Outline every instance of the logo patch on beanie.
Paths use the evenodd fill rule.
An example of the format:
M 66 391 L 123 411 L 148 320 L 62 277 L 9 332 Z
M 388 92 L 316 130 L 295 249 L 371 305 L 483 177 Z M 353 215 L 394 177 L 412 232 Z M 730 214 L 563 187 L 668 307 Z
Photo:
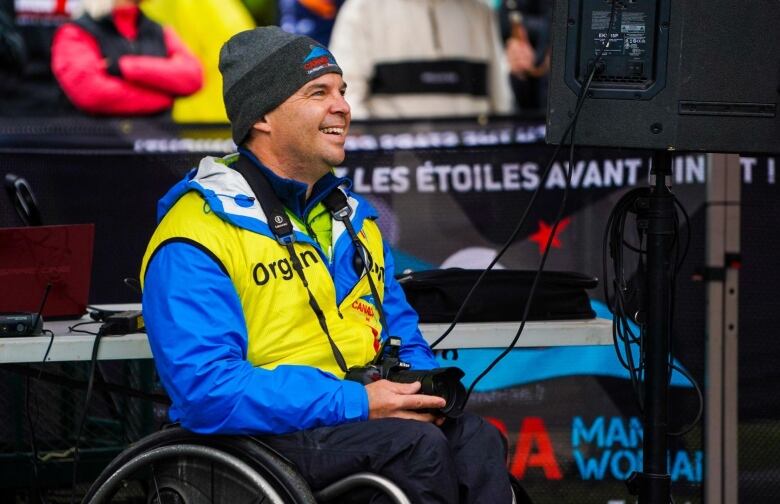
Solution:
M 309 74 L 330 66 L 337 66 L 337 63 L 331 53 L 321 46 L 312 46 L 311 50 L 304 60 L 303 65 L 304 70 Z

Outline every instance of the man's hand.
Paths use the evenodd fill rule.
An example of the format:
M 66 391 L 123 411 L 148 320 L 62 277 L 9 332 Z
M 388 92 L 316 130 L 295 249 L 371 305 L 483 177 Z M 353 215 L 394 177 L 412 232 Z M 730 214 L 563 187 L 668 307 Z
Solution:
M 433 422 L 440 426 L 444 419 L 431 413 L 417 411 L 423 409 L 436 409 L 443 408 L 446 403 L 443 398 L 431 395 L 417 394 L 421 386 L 420 382 L 408 383 L 398 383 L 385 380 L 380 380 L 365 386 L 369 403 L 369 419 L 392 417 L 417 420 L 427 422 Z

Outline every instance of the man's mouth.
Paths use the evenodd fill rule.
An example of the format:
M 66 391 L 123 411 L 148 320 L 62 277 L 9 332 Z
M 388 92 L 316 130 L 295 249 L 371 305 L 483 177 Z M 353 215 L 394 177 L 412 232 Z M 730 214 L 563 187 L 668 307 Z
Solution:
M 326 134 L 328 134 L 342 136 L 345 134 L 345 128 L 343 127 L 324 127 L 326 128 L 321 128 L 320 131 Z

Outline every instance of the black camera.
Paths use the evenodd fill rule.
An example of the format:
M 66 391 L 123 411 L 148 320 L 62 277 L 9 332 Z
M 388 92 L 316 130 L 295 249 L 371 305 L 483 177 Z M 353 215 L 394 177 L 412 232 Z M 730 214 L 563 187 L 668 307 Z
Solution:
M 421 388 L 418 393 L 438 396 L 444 398 L 446 402 L 445 406 L 434 411 L 442 415 L 453 418 L 460 416 L 463 412 L 466 396 L 466 390 L 460 380 L 464 376 L 464 372 L 456 367 L 439 368 L 431 370 L 412 371 L 409 364 L 401 361 L 399 354 L 401 342 L 400 338 L 390 336 L 386 339 L 376 357 L 372 362 L 365 366 L 350 368 L 347 373 L 345 379 L 358 382 L 366 385 L 382 379 L 387 379 L 394 382 L 404 383 L 421 382 Z

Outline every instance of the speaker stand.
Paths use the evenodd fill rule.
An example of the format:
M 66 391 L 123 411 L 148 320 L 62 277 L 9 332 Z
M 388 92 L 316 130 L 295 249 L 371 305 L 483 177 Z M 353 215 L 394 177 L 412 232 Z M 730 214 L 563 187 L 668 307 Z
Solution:
M 672 159 L 670 152 L 658 150 L 653 152 L 651 174 L 651 191 L 644 214 L 647 225 L 646 279 L 645 290 L 646 325 L 644 357 L 645 367 L 644 385 L 643 440 L 643 470 L 640 474 L 635 472 L 626 480 L 632 495 L 639 495 L 639 504 L 667 504 L 671 502 L 671 480 L 667 465 L 668 438 L 669 352 L 670 345 L 672 268 L 675 258 L 671 254 L 675 233 L 675 204 L 671 189 Z

